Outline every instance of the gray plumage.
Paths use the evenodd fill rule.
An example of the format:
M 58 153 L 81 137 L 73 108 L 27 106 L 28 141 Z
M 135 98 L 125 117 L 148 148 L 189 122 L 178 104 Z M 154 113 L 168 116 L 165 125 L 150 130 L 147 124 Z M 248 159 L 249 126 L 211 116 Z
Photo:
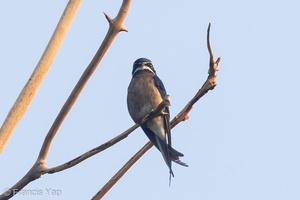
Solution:
M 134 62 L 132 74 L 132 79 L 130 83 L 128 88 L 127 103 L 129 113 L 132 118 L 134 122 L 139 123 L 141 119 L 147 115 L 150 111 L 154 109 L 162 102 L 164 97 L 167 95 L 166 91 L 162 82 L 158 77 L 151 61 L 145 58 L 140 58 Z M 184 166 L 188 166 L 178 159 L 184 155 L 172 148 L 171 144 L 171 140 L 169 108 L 167 107 L 163 112 L 164 114 L 158 116 L 148 121 L 144 124 L 140 126 L 151 141 L 162 154 L 165 161 L 170 170 L 170 174 L 174 176 L 172 169 L 171 162 L 172 161 Z

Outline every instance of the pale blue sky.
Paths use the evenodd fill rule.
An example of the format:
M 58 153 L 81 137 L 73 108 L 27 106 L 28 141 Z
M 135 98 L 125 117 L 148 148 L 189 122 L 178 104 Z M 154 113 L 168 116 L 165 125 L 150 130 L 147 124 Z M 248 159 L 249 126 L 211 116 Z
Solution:
M 299 125 L 300 113 L 299 77 L 300 71 L 298 62 L 300 39 L 299 12 L 300 2 L 296 0 L 278 1 L 260 0 L 165 1 L 153 0 L 149 1 L 133 1 L 125 24 L 129 31 L 120 33 L 109 50 L 59 131 L 52 145 L 48 158 L 48 166 L 56 166 L 77 156 L 99 145 L 133 125 L 126 108 L 126 91 L 131 78 L 132 63 L 139 57 L 147 57 L 153 61 L 157 72 L 171 97 L 171 117 L 176 115 L 201 86 L 207 77 L 208 57 L 206 46 L 206 26 L 211 22 L 211 42 L 216 56 L 222 56 L 217 87 L 198 102 L 190 114 L 190 120 L 183 122 L 173 129 L 173 146 L 185 154 L 183 161 L 189 164 L 189 169 L 173 164 L 174 177 L 170 188 L 168 184 L 168 170 L 159 152 L 154 148 L 141 158 L 103 199 L 165 199 L 180 200 L 184 199 L 223 200 L 300 200 L 300 129 Z M 93 56 L 107 31 L 108 25 L 103 15 L 103 11 L 115 17 L 122 0 L 107 1 L 83 1 L 60 50 L 50 70 L 26 114 L 19 124 L 0 158 L 0 192 L 15 183 L 27 172 L 34 162 L 46 134 L 58 112 L 75 84 Z M 2 123 L 20 91 L 35 67 L 65 7 L 67 0 L 43 1 L 31 0 L 27 1 L 1 0 L 0 5 L 0 102 L 0 119 Z M 113 147 L 68 170 L 51 175 L 45 175 L 28 185 L 25 189 L 31 190 L 42 189 L 43 195 L 18 195 L 13 199 L 90 199 L 115 172 L 148 140 L 139 128 L 127 138 Z M 63 193 L 57 197 L 46 193 L 50 187 Z

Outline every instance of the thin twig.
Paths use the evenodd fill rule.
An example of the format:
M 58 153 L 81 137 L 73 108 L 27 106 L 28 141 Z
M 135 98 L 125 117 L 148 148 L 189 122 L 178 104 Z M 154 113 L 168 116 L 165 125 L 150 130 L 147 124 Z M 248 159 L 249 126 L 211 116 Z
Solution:
M 196 94 L 177 116 L 175 116 L 171 123 L 171 125 L 175 126 L 179 123 L 183 121 L 188 118 L 188 114 L 191 110 L 192 109 L 194 104 L 210 90 L 213 90 L 216 85 L 217 85 L 216 78 L 216 73 L 218 70 L 218 65 L 221 59 L 221 57 L 219 57 L 215 63 L 214 59 L 213 52 L 211 47 L 209 34 L 210 36 L 210 27 L 211 25 L 210 22 L 208 27 L 207 34 L 207 46 L 210 57 L 209 62 L 208 78 Z
M 31 75 L 28 80 L 15 102 L 7 116 L 0 130 L 0 155 L 5 147 L 9 139 L 17 125 L 27 110 L 38 89 L 49 69 L 59 49 L 73 19 L 80 4 L 82 0 L 69 0 L 67 5 L 48 44 L 35 69 Z
M 119 135 L 112 139 L 95 148 L 94 148 L 79 156 L 61 165 L 55 167 L 49 168 L 45 170 L 45 173 L 53 174 L 54 173 L 59 172 L 72 167 L 87 159 L 96 154 L 112 146 L 125 138 L 132 132 L 137 128 L 139 127 L 139 124 L 135 124 L 135 125 L 131 127 Z
M 221 58 L 219 57 L 216 62 L 212 62 L 214 61 L 213 52 L 211 47 L 209 38 L 210 28 L 210 24 L 209 24 L 207 32 L 207 45 L 210 56 L 210 60 L 209 69 L 208 73 L 209 73 L 207 80 L 205 82 L 194 97 L 188 103 L 174 118 L 170 123 L 171 129 L 173 128 L 179 123 L 187 119 L 188 114 L 191 110 L 194 104 L 210 90 L 215 89 L 213 88 L 217 85 L 216 80 L 216 73 L 218 70 L 218 65 L 220 61 Z M 102 198 L 116 183 L 129 169 L 133 164 L 139 160 L 153 145 L 151 142 L 149 142 L 143 146 L 120 170 L 100 189 L 92 199 L 93 200 L 98 200 Z

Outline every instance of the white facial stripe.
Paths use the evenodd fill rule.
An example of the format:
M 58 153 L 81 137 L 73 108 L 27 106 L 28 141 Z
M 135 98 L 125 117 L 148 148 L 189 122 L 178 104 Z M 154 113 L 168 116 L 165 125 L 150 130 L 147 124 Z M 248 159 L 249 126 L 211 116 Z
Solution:
M 153 73 L 154 73 L 152 69 L 149 67 L 145 65 L 142 66 L 137 68 L 136 69 L 133 74 L 134 74 L 139 71 L 142 70 L 148 70 L 152 72 Z

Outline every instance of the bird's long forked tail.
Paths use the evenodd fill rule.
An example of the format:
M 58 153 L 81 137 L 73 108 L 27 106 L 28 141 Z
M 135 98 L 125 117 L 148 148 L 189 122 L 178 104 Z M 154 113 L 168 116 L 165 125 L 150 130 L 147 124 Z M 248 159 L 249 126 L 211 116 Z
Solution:
M 176 150 L 169 145 L 168 146 L 170 160 L 176 163 L 185 167 L 188 167 L 188 165 L 180 160 L 179 157 L 183 157 L 185 155 L 181 153 Z M 171 184 L 171 173 L 170 171 L 169 182 L 169 187 Z M 172 175 L 174 178 L 174 175 L 172 171 Z
M 169 149 L 167 143 L 159 138 L 159 137 L 155 135 L 154 137 L 155 137 L 156 144 L 154 145 L 158 148 L 162 155 L 168 167 L 170 172 L 170 176 L 172 175 L 174 178 L 174 174 L 172 170 L 171 163 L 171 159 L 169 153 Z
M 176 150 L 169 145 L 168 147 L 170 159 L 174 162 L 178 164 L 183 166 L 188 167 L 188 165 L 180 160 L 179 157 L 183 157 L 185 155 L 181 153 Z
M 156 145 L 155 145 L 160 151 L 169 169 L 169 187 L 171 183 L 171 177 L 174 177 L 174 174 L 172 170 L 172 161 L 178 164 L 183 166 L 188 167 L 188 165 L 180 160 L 179 157 L 183 157 L 184 155 L 176 150 L 166 143 L 166 141 L 161 140 L 159 137 L 155 136 Z

